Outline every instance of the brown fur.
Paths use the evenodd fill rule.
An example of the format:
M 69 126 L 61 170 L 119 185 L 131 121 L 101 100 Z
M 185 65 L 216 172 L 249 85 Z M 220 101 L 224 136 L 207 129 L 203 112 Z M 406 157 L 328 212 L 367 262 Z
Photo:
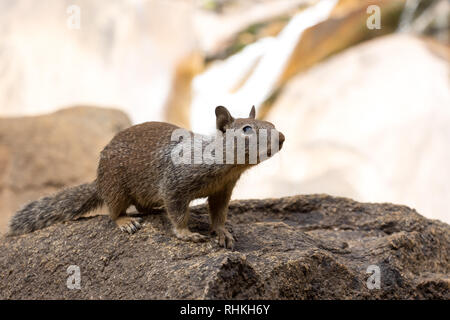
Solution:
M 149 122 L 133 126 L 117 134 L 101 153 L 98 169 L 97 179 L 92 183 L 64 190 L 53 196 L 43 198 L 29 204 L 17 212 L 10 224 L 11 234 L 18 234 L 32 231 L 49 225 L 56 221 L 70 220 L 96 208 L 103 203 L 107 205 L 110 216 L 123 231 L 132 233 L 141 227 L 139 220 L 125 216 L 128 206 L 134 205 L 142 213 L 154 208 L 164 206 L 174 227 L 175 236 L 184 240 L 199 241 L 206 239 L 202 235 L 189 231 L 187 224 L 189 216 L 188 207 L 191 201 L 198 198 L 207 197 L 210 211 L 211 229 L 217 234 L 220 245 L 229 248 L 233 247 L 234 239 L 224 226 L 226 219 L 228 205 L 232 191 L 241 173 L 253 165 L 247 163 L 241 164 L 174 164 L 171 158 L 171 151 L 178 142 L 171 140 L 172 132 L 179 127 L 167 123 L 157 122 Z M 248 124 L 256 131 L 262 128 L 273 129 L 273 124 L 255 119 L 253 107 L 249 118 L 235 120 L 224 107 L 216 107 L 217 130 L 240 129 Z M 285 137 L 280 132 L 280 149 Z

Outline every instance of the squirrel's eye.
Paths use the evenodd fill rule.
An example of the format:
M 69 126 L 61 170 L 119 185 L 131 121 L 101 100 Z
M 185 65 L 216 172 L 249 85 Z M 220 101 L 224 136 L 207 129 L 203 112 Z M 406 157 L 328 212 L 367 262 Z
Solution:
M 246 127 L 242 127 L 244 128 L 242 129 L 244 133 L 249 134 L 253 131 L 253 130 L 251 126 L 244 126 Z

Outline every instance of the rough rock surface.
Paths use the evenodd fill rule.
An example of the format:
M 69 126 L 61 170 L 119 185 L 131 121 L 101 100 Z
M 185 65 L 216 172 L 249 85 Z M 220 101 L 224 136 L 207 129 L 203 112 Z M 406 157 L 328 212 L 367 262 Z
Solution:
M 450 226 L 439 221 L 428 220 L 407 207 L 390 204 L 371 204 L 323 195 L 311 195 L 276 199 L 235 201 L 231 204 L 228 224 L 238 241 L 234 252 L 219 247 L 213 240 L 199 244 L 180 241 L 172 236 L 167 216 L 158 212 L 144 217 L 145 225 L 138 233 L 131 235 L 120 232 L 106 216 L 83 218 L 76 221 L 59 224 L 26 235 L 0 238 L 0 299 L 64 298 L 71 299 L 146 299 L 189 298 L 210 299 L 233 298 L 255 299 L 260 298 L 285 299 L 388 299 L 413 298 L 424 299 L 435 298 L 450 299 Z M 208 233 L 208 219 L 205 206 L 192 207 L 191 228 L 202 233 Z M 68 277 L 67 269 L 71 264 L 80 267 L 81 289 L 69 290 L 66 285 Z M 365 273 L 370 265 L 379 266 L 381 273 L 380 289 L 367 289 L 367 280 L 371 274 Z
M 117 132 L 131 125 L 130 120 L 123 112 L 112 109 L 89 107 L 72 107 L 47 115 L 32 117 L 0 118 L 0 233 L 5 232 L 7 222 L 12 213 L 25 203 L 66 186 L 74 185 L 90 181 L 95 178 L 99 154 L 102 149 Z

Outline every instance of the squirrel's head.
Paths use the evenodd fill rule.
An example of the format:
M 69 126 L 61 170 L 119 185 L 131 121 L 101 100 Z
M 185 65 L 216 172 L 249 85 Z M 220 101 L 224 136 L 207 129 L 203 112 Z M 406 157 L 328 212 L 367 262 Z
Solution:
M 245 141 L 245 164 L 252 164 L 259 163 L 267 158 L 272 156 L 282 148 L 285 138 L 283 134 L 275 128 L 271 122 L 256 119 L 255 109 L 254 105 L 251 109 L 248 118 L 233 118 L 228 110 L 224 106 L 219 106 L 215 108 L 216 120 L 216 127 L 224 136 L 226 143 L 230 143 L 227 138 L 233 137 L 234 144 L 237 148 L 235 154 L 239 154 L 239 141 Z

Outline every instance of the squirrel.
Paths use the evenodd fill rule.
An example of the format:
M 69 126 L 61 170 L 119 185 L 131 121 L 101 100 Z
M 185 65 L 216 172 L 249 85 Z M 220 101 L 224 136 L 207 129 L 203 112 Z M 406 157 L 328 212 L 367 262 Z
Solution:
M 234 119 L 225 107 L 219 106 L 215 108 L 217 134 L 211 137 L 202 136 L 201 151 L 205 151 L 210 140 L 222 136 L 230 130 L 236 134 L 232 141 L 216 143 L 228 151 L 228 146 L 232 145 L 231 151 L 234 158 L 238 150 L 234 146 L 235 137 L 245 137 L 244 163 L 229 162 L 227 157 L 226 163 L 175 163 L 174 156 L 179 141 L 174 141 L 173 134 L 175 130 L 184 130 L 192 138 L 194 133 L 171 124 L 162 122 L 147 122 L 132 126 L 116 134 L 101 153 L 96 178 L 93 182 L 67 188 L 54 194 L 29 203 L 15 213 L 10 222 L 9 235 L 19 235 L 43 228 L 59 221 L 66 221 L 75 219 L 106 204 L 110 217 L 122 231 L 132 234 L 141 228 L 142 218 L 127 216 L 126 211 L 133 204 L 139 213 L 148 213 L 155 208 L 164 207 L 172 224 L 175 236 L 180 239 L 197 242 L 207 240 L 206 236 L 190 231 L 187 224 L 189 217 L 189 205 L 192 200 L 207 197 L 211 227 L 211 232 L 216 234 L 220 246 L 232 249 L 235 240 L 225 226 L 227 216 L 228 206 L 234 186 L 244 171 L 264 160 L 258 152 L 256 161 L 250 161 L 250 138 L 265 130 L 276 134 L 273 139 L 271 134 L 265 139 L 266 152 L 270 157 L 282 148 L 285 137 L 271 122 L 255 119 L 255 109 L 253 105 L 248 118 Z M 213 153 L 218 156 L 222 150 L 219 149 Z M 258 147 L 264 144 L 257 138 Z

